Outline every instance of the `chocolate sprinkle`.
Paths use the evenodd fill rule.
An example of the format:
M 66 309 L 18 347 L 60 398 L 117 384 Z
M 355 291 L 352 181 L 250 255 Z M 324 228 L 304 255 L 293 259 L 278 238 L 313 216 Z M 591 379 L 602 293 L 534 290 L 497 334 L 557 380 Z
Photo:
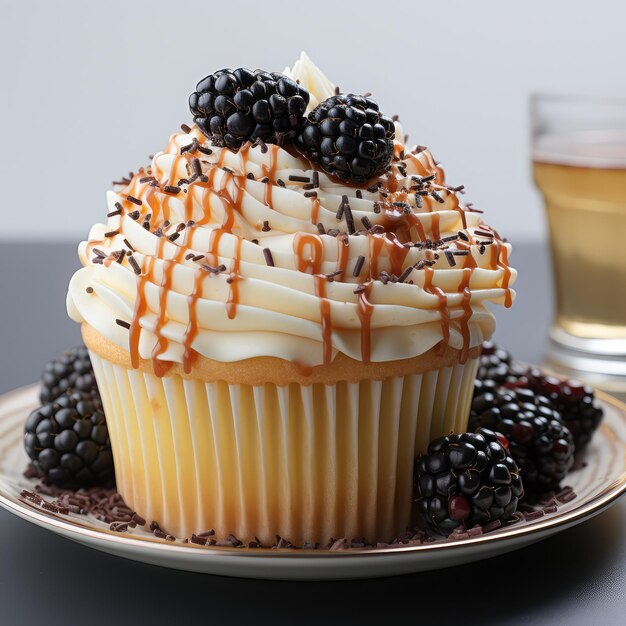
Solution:
M 408 266 L 400 275 L 397 282 L 402 283 L 407 279 L 413 270 L 413 266 Z
M 297 182 L 310 183 L 311 179 L 310 178 L 306 176 L 290 175 L 288 178 L 289 181 Z
M 260 147 L 261 151 L 263 154 L 267 153 L 268 149 L 268 147 L 266 143 L 261 139 L 257 137 L 255 140 L 255 145 L 257 145 Z
M 475 236 L 476 235 L 490 237 L 494 237 L 494 233 L 481 230 L 478 230 L 478 229 L 474 231 Z
M 198 147 L 198 139 L 194 137 L 191 143 L 184 146 L 180 148 L 180 154 L 183 154 L 187 152 L 194 153 Z
M 544 512 L 543 510 L 538 510 L 527 513 L 523 513 L 524 519 L 527 521 L 532 521 L 537 519 L 543 517 L 545 513 Z
M 192 172 L 197 176 L 201 176 L 202 174 L 202 169 L 200 161 L 198 158 L 194 158 L 193 160 L 192 158 L 191 164 Z
M 213 152 L 214 151 L 209 148 L 201 145 L 198 146 L 198 151 L 206 155 L 211 155 Z
M 104 236 L 108 238 L 116 236 L 120 232 L 118 228 L 117 230 L 109 231 L 105 233 L 104 232 Z
M 264 248 L 263 250 L 263 254 L 267 265 L 271 267 L 275 266 L 274 265 L 272 254 L 269 248 Z
M 343 197 L 342 200 L 336 213 L 336 218 L 337 220 L 341 220 L 343 218 L 344 210 L 345 207 Z M 344 198 L 347 196 L 343 196 Z
M 329 282 L 333 282 L 335 278 L 343 273 L 343 271 L 341 270 L 336 270 L 336 271 L 326 274 L 325 273 L 325 277 Z
M 355 234 L 355 227 L 354 220 L 352 212 L 347 196 L 344 195 L 344 212 L 347 226 L 349 234 Z
M 131 324 L 125 321 L 120 319 L 116 319 L 116 324 L 126 329 L 130 329 L 131 325 Z
M 357 278 L 360 274 L 362 270 L 365 261 L 365 257 L 361 255 L 359 255 L 355 264 L 353 271 L 353 276 Z
M 126 199 L 131 202 L 139 206 L 140 206 L 143 204 L 141 200 L 131 195 L 127 195 Z
M 129 217 L 134 220 L 138 220 L 141 214 L 142 213 L 138 210 L 136 210 L 128 214 L 128 218 Z
M 208 264 L 201 264 L 200 267 L 210 273 L 214 274 L 218 274 L 225 271 L 226 270 L 226 266 L 222 264 L 216 267 L 212 266 Z
M 262 232 L 267 232 L 271 231 L 271 228 L 269 224 L 269 221 L 265 220 L 263 223 L 262 229 Z
M 107 214 L 107 218 L 113 217 L 121 214 L 123 209 L 119 208 L 115 210 L 110 212 Z
M 324 226 L 323 223 L 319 222 L 317 225 L 317 229 L 320 235 L 322 235 L 326 234 L 326 231 Z
M 139 275 L 142 273 L 139 265 L 135 258 L 131 255 L 128 259 L 130 265 L 135 273 L 135 274 Z
M 163 187 L 162 192 L 167 193 L 175 195 L 181 192 L 181 188 L 177 186 L 167 185 Z

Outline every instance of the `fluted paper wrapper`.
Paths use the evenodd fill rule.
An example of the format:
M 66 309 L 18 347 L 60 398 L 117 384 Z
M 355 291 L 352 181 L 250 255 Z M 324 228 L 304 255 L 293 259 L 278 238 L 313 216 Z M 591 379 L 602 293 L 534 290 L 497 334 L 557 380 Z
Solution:
M 157 521 L 165 531 L 182 538 L 214 528 L 218 540 L 232 534 L 245 543 L 257 538 L 265 545 L 273 545 L 277 534 L 298 546 L 310 541 L 324 544 L 332 538 L 365 538 L 367 542 L 390 541 L 411 524 L 413 459 L 436 437 L 466 430 L 477 360 L 417 375 L 348 383 L 276 386 L 272 383 L 258 386 L 186 379 L 178 375 L 161 377 L 113 364 L 92 351 L 91 357 L 105 409 L 115 461 L 117 488 L 128 505 L 149 521 Z

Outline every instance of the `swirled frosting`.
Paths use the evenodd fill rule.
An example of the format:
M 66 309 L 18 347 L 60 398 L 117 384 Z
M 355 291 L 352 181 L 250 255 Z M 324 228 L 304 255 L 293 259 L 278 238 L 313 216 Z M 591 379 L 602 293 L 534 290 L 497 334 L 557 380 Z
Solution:
M 298 59 L 295 63 L 292 68 L 286 67 L 283 73 L 299 83 L 310 93 L 310 99 L 306 111 L 307 113 L 314 109 L 320 102 L 334 95 L 335 91 L 335 86 L 310 59 L 307 54 L 303 51 Z
M 67 301 L 69 314 L 76 322 L 86 322 L 115 344 L 130 351 L 133 362 L 150 358 L 161 372 L 176 361 L 190 371 L 198 355 L 226 363 L 259 356 L 273 356 L 310 366 L 331 362 L 338 351 L 355 360 L 380 362 L 415 357 L 438 345 L 466 351 L 493 334 L 495 319 L 485 305 L 489 301 L 511 305 L 515 272 L 508 264 L 510 245 L 482 220 L 481 213 L 460 202 L 460 189 L 450 187 L 428 149 L 420 147 L 409 149 L 397 140 L 390 171 L 361 188 L 349 186 L 324 174 L 291 148 L 246 144 L 238 153 L 212 145 L 196 127 L 172 135 L 165 149 L 154 156 L 151 163 L 107 195 L 108 213 L 106 223 L 96 224 L 78 250 L 83 267 L 71 279 Z M 313 97 L 323 98 L 310 83 Z

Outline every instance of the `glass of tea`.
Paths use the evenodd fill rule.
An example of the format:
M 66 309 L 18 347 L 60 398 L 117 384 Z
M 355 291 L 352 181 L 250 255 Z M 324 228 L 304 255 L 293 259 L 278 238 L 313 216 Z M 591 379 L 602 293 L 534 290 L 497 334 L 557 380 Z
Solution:
M 549 230 L 555 293 L 555 311 L 545 363 L 556 371 L 583 379 L 616 395 L 626 396 L 626 99 L 616 99 L 537 94 L 531 98 L 533 178 L 544 199 Z

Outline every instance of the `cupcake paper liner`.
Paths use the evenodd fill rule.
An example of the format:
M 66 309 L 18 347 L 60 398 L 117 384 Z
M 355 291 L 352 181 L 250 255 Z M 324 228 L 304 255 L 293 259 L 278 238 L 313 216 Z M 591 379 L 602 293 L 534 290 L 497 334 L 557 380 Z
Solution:
M 308 542 L 326 543 L 332 538 L 365 538 L 367 542 L 390 541 L 411 525 L 414 458 L 436 437 L 466 430 L 477 360 L 421 374 L 349 383 L 276 386 L 205 382 L 174 375 L 162 377 L 114 364 L 91 351 L 91 357 L 104 405 L 114 456 L 118 491 L 129 506 L 170 533 L 182 538 L 214 528 L 218 540 L 232 534 L 245 543 L 259 539 L 262 545 L 273 545 L 277 534 L 298 546 Z

